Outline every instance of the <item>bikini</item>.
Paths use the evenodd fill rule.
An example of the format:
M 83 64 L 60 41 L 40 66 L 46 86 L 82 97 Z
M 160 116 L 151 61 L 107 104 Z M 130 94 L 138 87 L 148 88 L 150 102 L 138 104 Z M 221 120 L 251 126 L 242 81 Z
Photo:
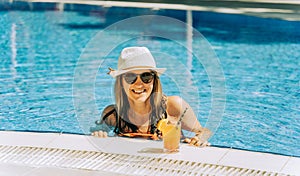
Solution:
M 131 123 L 130 123 L 122 118 L 117 118 L 118 116 L 118 112 L 117 114 L 116 107 L 109 111 L 109 112 L 104 115 L 101 121 L 99 120 L 95 121 L 96 125 L 101 125 L 110 115 L 114 114 L 115 120 L 116 120 L 116 124 L 115 124 L 113 132 L 119 135 L 123 135 L 121 134 L 126 133 L 129 132 L 124 130 L 127 129 L 128 129 L 135 133 L 138 132 L 138 127 L 135 125 Z M 147 133 L 153 134 L 157 132 L 156 123 L 150 125 L 150 128 Z M 165 111 L 162 116 L 161 119 L 166 119 L 167 117 L 167 112 Z M 159 118 L 158 121 L 160 120 Z

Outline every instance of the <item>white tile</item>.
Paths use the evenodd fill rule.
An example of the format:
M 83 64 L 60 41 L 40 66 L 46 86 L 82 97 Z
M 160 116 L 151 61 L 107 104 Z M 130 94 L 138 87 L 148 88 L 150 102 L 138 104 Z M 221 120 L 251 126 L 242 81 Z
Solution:
M 109 176 L 113 175 L 118 176 L 125 176 L 124 174 L 120 174 L 112 172 L 102 171 L 96 171 L 80 169 L 65 168 L 53 167 L 37 167 L 25 165 L 6 163 L 0 163 L 0 176 L 80 176 L 99 176 L 97 175 L 105 176 Z
M 60 135 L 49 143 L 48 142 L 47 147 L 52 148 L 59 148 L 75 150 L 92 151 L 97 151 L 92 141 L 91 141 L 89 136 L 81 135 L 64 134 L 60 134 Z
M 180 160 L 185 160 L 189 161 L 205 163 L 214 164 L 218 164 L 221 159 L 221 158 L 230 150 L 226 148 L 206 147 L 202 148 L 193 146 L 189 146 L 188 144 L 182 144 L 180 150 L 180 152 L 176 154 L 171 154 L 167 155 L 167 158 L 170 158 Z
M 137 139 L 121 137 L 116 137 L 100 138 L 92 137 L 88 140 L 95 146 L 96 146 L 99 151 L 101 151 L 109 153 L 117 153 L 122 154 L 137 155 L 141 154 L 147 155 L 156 154 L 155 153 L 147 152 L 144 153 L 140 152 L 148 148 L 149 149 L 162 149 L 162 143 L 159 142 L 161 141 L 155 141 L 143 139 Z
M 119 176 L 126 176 L 126 175 L 113 172 L 101 171 L 96 171 L 80 169 L 65 168 L 51 167 L 42 167 L 34 170 L 30 173 L 30 176 L 100 176 L 98 175 L 105 176 L 112 176 L 110 175 Z
M 288 174 L 295 175 L 296 175 L 300 176 L 300 158 L 292 157 L 290 157 L 286 165 L 282 168 L 281 172 Z
M 23 132 L 5 131 L 1 131 L 0 134 L 0 145 L 4 145 L 21 146 L 29 146 L 40 147 L 44 147 L 57 137 L 60 135 L 56 133 L 41 133 L 27 132 Z
M 31 172 L 36 168 L 17 164 L 1 163 L 0 164 L 0 176 L 15 176 L 30 175 L 30 171 Z
M 288 161 L 289 157 L 280 155 L 270 154 L 266 153 L 254 152 L 239 150 L 234 150 L 232 149 L 223 157 L 219 164 L 228 166 L 232 166 L 244 168 L 254 169 L 266 171 L 279 172 L 286 162 Z

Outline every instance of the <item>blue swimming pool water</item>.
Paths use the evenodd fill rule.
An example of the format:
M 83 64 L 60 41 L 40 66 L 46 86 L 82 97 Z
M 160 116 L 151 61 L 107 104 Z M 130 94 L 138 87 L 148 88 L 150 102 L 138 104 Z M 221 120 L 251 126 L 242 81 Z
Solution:
M 93 126 L 93 121 L 97 118 L 94 113 L 87 113 L 85 121 L 79 121 L 76 117 L 77 111 L 74 107 L 72 87 L 76 63 L 93 37 L 100 31 L 120 20 L 139 15 L 165 15 L 185 21 L 185 11 L 157 10 L 125 8 L 106 8 L 84 5 L 65 5 L 65 11 L 58 11 L 55 3 L 37 3 L 29 5 L 26 3 L 0 4 L 0 98 L 1 106 L 0 117 L 0 130 L 42 131 L 50 131 L 72 133 L 86 133 L 82 128 L 82 123 Z M 278 153 L 287 155 L 300 156 L 300 69 L 300 22 L 291 22 L 273 19 L 268 19 L 239 15 L 222 14 L 209 12 L 193 12 L 194 28 L 201 32 L 212 46 L 220 61 L 226 81 L 226 108 L 220 125 L 216 133 L 210 141 L 213 145 L 238 148 L 249 150 Z M 152 50 L 164 52 L 177 59 L 178 62 L 188 68 L 189 73 L 178 73 L 174 70 L 166 76 L 161 77 L 166 95 L 182 94 L 195 110 L 201 123 L 205 124 L 211 108 L 211 86 L 205 69 L 194 56 L 191 62 L 191 66 L 187 66 L 187 55 L 185 48 L 171 41 L 157 37 L 141 37 L 132 39 L 116 47 L 107 57 L 101 66 L 89 64 L 91 68 L 99 68 L 95 82 L 96 89 L 95 94 L 96 104 L 100 112 L 107 104 L 114 103 L 111 94 L 112 79 L 105 75 L 107 66 L 115 67 L 119 51 L 125 46 L 138 45 L 146 45 Z M 169 29 L 162 26 L 152 26 L 148 29 L 175 33 L 179 40 L 186 38 L 186 32 L 181 29 Z M 167 60 L 160 63 L 171 70 L 176 66 Z M 104 45 L 114 38 L 105 38 L 98 46 Z M 186 84 L 183 93 L 179 88 L 178 83 Z M 129 31 L 118 31 L 123 35 L 128 35 Z

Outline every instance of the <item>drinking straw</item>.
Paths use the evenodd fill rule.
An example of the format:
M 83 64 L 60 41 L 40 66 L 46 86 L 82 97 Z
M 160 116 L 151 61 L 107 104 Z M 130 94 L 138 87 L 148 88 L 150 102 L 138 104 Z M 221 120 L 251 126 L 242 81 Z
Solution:
M 188 108 L 186 107 L 184 111 L 180 117 L 180 118 L 177 123 L 176 126 L 179 126 L 184 116 L 184 115 L 186 112 Z

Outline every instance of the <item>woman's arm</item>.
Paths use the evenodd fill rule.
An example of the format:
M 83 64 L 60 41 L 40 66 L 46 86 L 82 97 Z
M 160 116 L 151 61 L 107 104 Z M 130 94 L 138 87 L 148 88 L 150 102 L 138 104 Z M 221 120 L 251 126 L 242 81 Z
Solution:
M 109 105 L 104 109 L 102 113 L 101 118 L 100 124 L 96 124 L 99 125 L 101 129 L 92 132 L 91 135 L 98 137 L 107 137 L 108 135 L 109 130 L 109 126 L 115 126 L 116 124 L 116 120 L 115 113 L 113 112 L 115 107 L 113 106 L 115 105 Z
M 186 112 L 183 117 L 181 125 L 182 125 L 182 129 L 184 129 L 190 131 L 195 132 L 196 136 L 190 139 L 185 139 L 185 143 L 186 142 L 196 146 L 205 146 L 209 145 L 208 141 L 207 141 L 211 135 L 211 133 L 209 129 L 205 128 L 202 127 L 195 114 L 193 110 L 188 103 L 178 96 L 169 96 L 167 102 L 167 111 L 170 116 L 178 118 L 177 120 L 179 120 L 180 115 L 181 116 L 186 108 L 187 108 Z

